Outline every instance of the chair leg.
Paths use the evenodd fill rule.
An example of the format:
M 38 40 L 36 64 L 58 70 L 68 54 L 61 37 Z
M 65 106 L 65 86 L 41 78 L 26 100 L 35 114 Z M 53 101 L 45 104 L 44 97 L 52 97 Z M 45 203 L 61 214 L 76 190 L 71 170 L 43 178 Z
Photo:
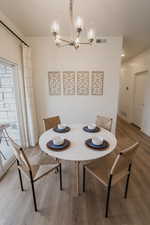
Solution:
M 110 175 L 108 187 L 107 192 L 107 196 L 106 205 L 106 209 L 105 216 L 107 219 L 108 215 L 109 203 L 110 198 L 111 184 L 112 179 L 112 175 Z
M 56 175 L 59 171 L 58 166 L 55 171 L 55 173 Z M 58 164 L 59 162 L 59 161 L 56 157 L 55 159 Z
M 35 211 L 37 212 L 37 207 L 36 198 L 35 194 L 34 185 L 32 174 L 31 170 L 29 171 L 30 175 L 30 179 L 31 183 L 32 191 L 33 198 Z
M 59 170 L 60 182 L 60 190 L 62 190 L 62 173 L 61 164 L 59 164 Z
M 24 191 L 22 177 L 21 172 L 19 168 L 18 169 L 19 178 L 20 182 L 21 190 Z M 19 167 L 19 161 L 17 159 L 17 164 Z
M 129 173 L 128 174 L 126 184 L 125 191 L 124 198 L 127 199 L 128 189 L 130 176 L 131 172 L 131 168 L 132 164 L 130 164 L 128 170 Z
M 85 166 L 83 166 L 83 192 L 85 192 L 85 179 L 86 171 Z

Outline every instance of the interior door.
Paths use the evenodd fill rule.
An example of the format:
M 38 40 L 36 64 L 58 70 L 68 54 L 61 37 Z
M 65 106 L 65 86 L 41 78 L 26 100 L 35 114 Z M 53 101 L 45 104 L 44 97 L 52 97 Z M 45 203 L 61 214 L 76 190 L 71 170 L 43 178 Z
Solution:
M 136 74 L 135 77 L 135 87 L 134 104 L 134 124 L 141 128 L 142 126 L 143 117 L 144 105 L 145 89 L 146 82 L 147 76 L 147 72 L 143 72 L 143 73 Z

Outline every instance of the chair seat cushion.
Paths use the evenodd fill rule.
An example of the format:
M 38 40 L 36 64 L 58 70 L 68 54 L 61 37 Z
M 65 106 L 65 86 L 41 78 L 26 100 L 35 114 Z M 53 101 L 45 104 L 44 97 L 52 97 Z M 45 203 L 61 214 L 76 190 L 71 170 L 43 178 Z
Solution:
M 87 170 L 93 175 L 102 183 L 106 186 L 108 185 L 108 183 L 110 175 L 110 171 L 114 162 L 115 158 L 115 155 L 114 154 L 110 154 L 106 156 L 94 161 L 95 162 L 89 163 L 91 164 L 86 165 Z
M 116 157 L 117 156 L 113 153 L 110 154 L 95 161 L 94 162 L 87 165 L 86 166 L 87 170 L 93 175 L 103 184 L 106 186 L 108 186 L 110 176 L 110 172 Z M 121 179 L 128 174 L 128 169 L 124 170 L 122 170 L 118 173 L 117 174 L 113 174 L 112 183 L 111 185 L 113 186 L 114 185 Z
M 32 174 L 33 179 L 36 180 L 40 177 L 57 167 L 59 165 L 57 161 L 45 153 L 41 152 L 37 152 L 39 153 L 35 153 L 31 156 L 30 156 L 29 160 L 31 168 Z M 20 165 L 19 167 L 29 180 L 30 178 L 29 169 L 27 169 L 24 165 Z
M 29 169 L 27 168 L 23 165 L 19 165 L 18 167 L 29 180 L 30 178 Z M 31 166 L 32 174 L 33 179 L 36 175 L 37 173 L 37 170 L 38 172 L 40 166 L 38 165 L 33 165 Z
M 56 160 L 47 154 L 43 152 L 40 152 L 36 154 L 31 157 L 30 156 L 29 162 L 30 160 L 31 165 L 38 164 L 42 165 L 47 164 L 56 164 L 57 163 Z
M 40 166 L 36 173 L 34 177 L 34 180 L 38 179 L 38 178 L 43 176 L 45 174 L 49 172 L 55 168 L 58 167 L 59 164 L 43 164 L 45 165 L 40 165 Z

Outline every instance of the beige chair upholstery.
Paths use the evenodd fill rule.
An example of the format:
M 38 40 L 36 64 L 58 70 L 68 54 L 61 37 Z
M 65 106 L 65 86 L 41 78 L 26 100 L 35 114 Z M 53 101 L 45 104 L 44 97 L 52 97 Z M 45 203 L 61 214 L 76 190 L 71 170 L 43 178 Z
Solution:
M 44 130 L 46 131 L 52 128 L 54 128 L 59 124 L 61 123 L 60 118 L 59 116 L 54 116 L 56 117 L 51 117 L 44 119 L 43 118 Z M 51 156 L 47 155 L 47 159 L 49 159 L 51 161 L 53 158 Z M 59 162 L 59 161 L 56 157 L 55 161 Z
M 112 127 L 112 122 L 114 121 L 110 118 L 105 117 L 103 116 L 97 115 L 96 120 L 96 125 L 100 128 L 101 127 L 109 131 L 111 131 Z
M 34 182 L 35 182 L 46 175 L 55 170 L 59 170 L 60 180 L 60 190 L 62 190 L 62 183 L 61 168 L 61 164 L 55 161 L 55 164 L 48 164 L 39 158 L 39 161 L 38 159 L 36 163 L 34 159 L 34 163 L 29 162 L 29 161 L 25 153 L 21 147 L 13 141 L 13 139 L 9 137 L 11 148 L 16 158 L 20 181 L 21 186 L 21 190 L 24 191 L 23 186 L 22 178 L 21 174 L 25 175 L 25 176 L 31 183 L 33 197 L 34 203 L 35 211 L 37 211 L 37 207 L 35 194 L 34 187 Z
M 139 146 L 139 143 L 135 143 L 135 144 L 128 148 L 122 151 L 115 157 L 115 155 L 114 154 L 110 154 L 104 157 L 99 159 L 94 162 L 87 165 L 84 165 L 83 170 L 84 179 L 83 180 L 83 191 L 85 191 L 85 170 L 86 170 L 91 174 L 108 189 L 107 203 L 106 210 L 106 218 L 108 215 L 108 206 L 109 200 L 110 188 L 113 186 L 123 178 L 127 175 L 127 181 L 125 195 L 124 197 L 127 198 L 127 195 L 128 185 L 131 169 L 132 162 L 136 152 Z
M 54 116 L 56 117 L 52 117 L 44 119 L 43 118 L 44 129 L 45 131 L 55 127 L 59 124 L 60 124 L 60 117 L 58 116 Z

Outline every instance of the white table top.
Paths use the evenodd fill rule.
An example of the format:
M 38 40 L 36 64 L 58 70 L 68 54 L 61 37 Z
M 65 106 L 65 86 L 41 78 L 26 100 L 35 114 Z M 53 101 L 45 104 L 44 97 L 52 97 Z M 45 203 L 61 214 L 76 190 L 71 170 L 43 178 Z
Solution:
M 52 130 L 54 129 L 51 129 L 45 132 L 40 136 L 39 143 L 41 150 L 45 152 L 51 156 L 60 159 L 74 161 L 81 161 L 92 160 L 100 158 L 108 154 L 114 150 L 117 144 L 117 141 L 115 136 L 110 132 L 104 129 L 101 129 L 101 131 L 96 133 L 88 133 L 82 130 L 82 128 L 86 125 L 82 124 L 73 124 L 68 126 L 72 129 L 69 132 L 65 133 L 57 133 Z M 97 135 L 102 137 L 110 143 L 108 150 L 98 151 L 88 148 L 85 144 L 85 140 L 92 137 Z M 67 139 L 71 141 L 71 144 L 66 150 L 62 151 L 55 151 L 51 150 L 46 146 L 47 142 L 51 140 L 53 136 L 60 136 Z

